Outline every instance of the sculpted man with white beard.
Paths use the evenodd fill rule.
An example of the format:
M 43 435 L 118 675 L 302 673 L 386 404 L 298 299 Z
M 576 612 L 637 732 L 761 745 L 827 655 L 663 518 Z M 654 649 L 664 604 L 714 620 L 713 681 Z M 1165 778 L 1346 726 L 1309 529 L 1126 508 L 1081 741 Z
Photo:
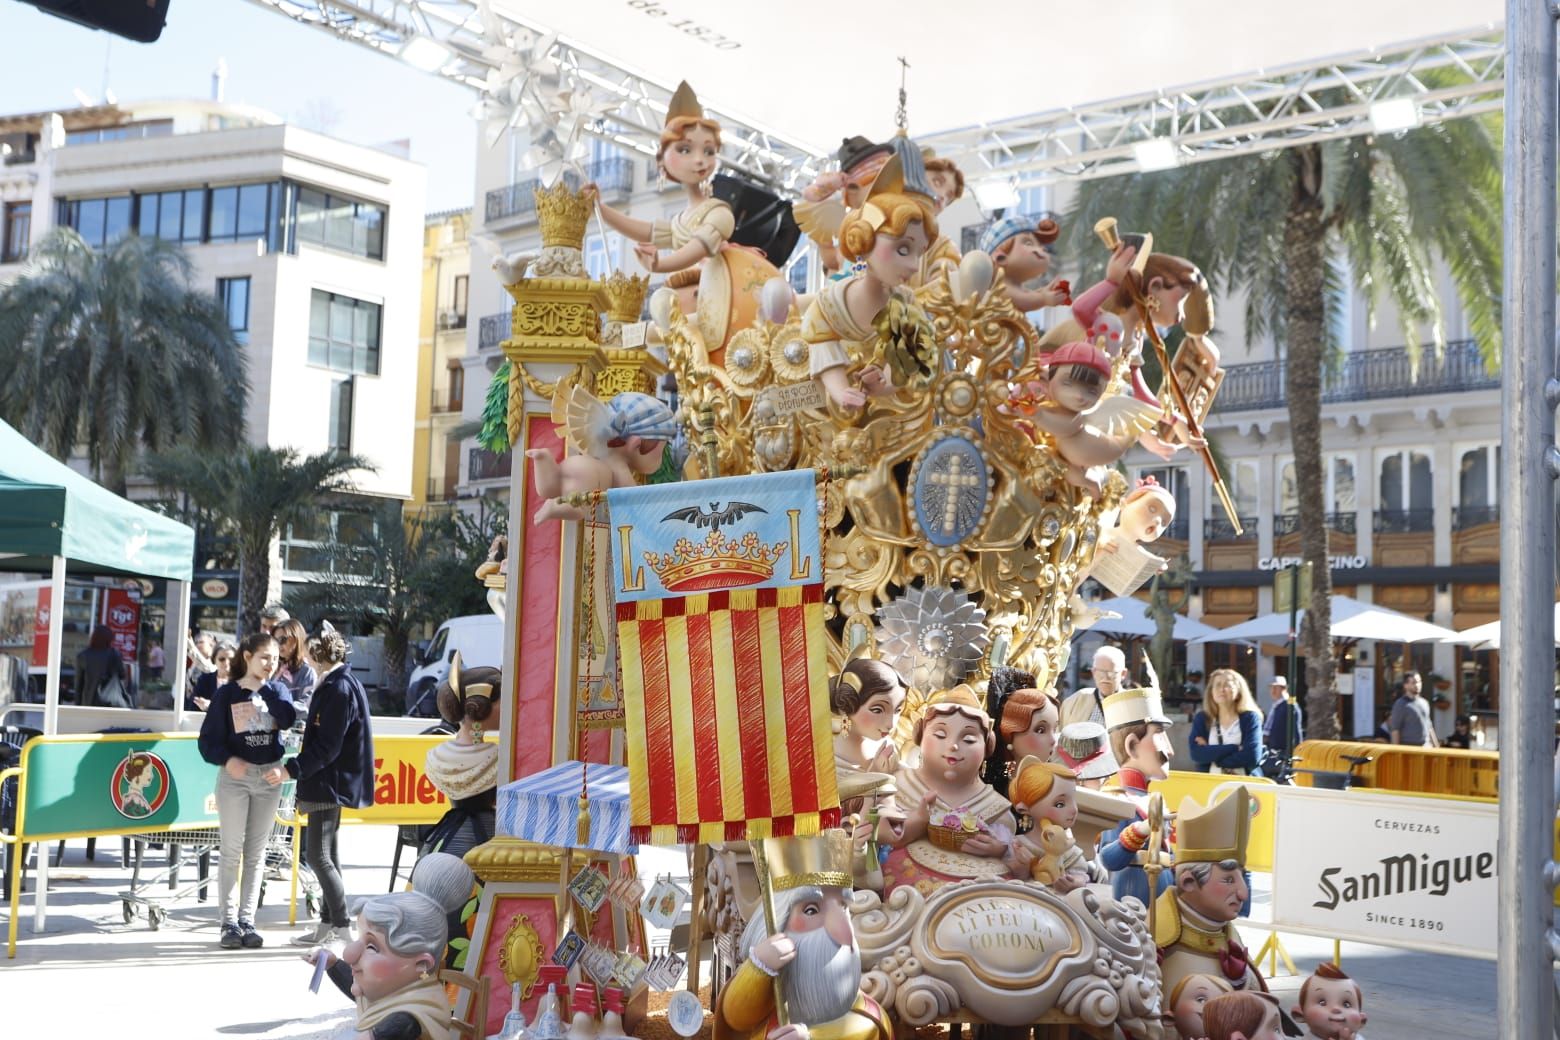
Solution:
M 886 1012 L 860 992 L 861 968 L 848 909 L 851 879 L 851 845 L 843 831 L 831 831 L 820 837 L 765 839 L 764 847 L 779 934 L 771 935 L 761 910 L 750 920 L 740 943 L 741 967 L 721 992 L 715 1013 L 714 1040 L 893 1040 L 892 1026 Z M 775 978 L 779 979 L 788 1024 L 782 1026 L 775 1005 Z

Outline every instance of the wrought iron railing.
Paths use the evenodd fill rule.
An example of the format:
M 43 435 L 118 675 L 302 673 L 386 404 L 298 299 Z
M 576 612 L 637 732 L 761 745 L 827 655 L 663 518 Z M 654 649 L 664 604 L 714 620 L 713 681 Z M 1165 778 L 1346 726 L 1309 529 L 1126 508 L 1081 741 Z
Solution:
M 1341 366 L 1323 373 L 1322 401 L 1342 402 L 1499 388 L 1501 376 L 1487 372 L 1475 341 L 1461 340 L 1448 343 L 1441 359 L 1435 360 L 1433 344 L 1423 346 L 1418 366 L 1411 361 L 1406 346 L 1348 354 Z M 1287 362 L 1261 362 L 1228 366 L 1214 407 L 1217 412 L 1287 408 Z
M 1163 537 L 1181 541 L 1189 541 L 1190 526 L 1188 518 L 1184 516 L 1179 516 L 1174 519 L 1164 531 Z
M 1204 522 L 1204 541 L 1225 541 L 1255 539 L 1257 535 L 1258 518 L 1254 516 L 1238 518 L 1244 533 L 1237 535 L 1233 524 L 1228 517 L 1222 515 L 1206 518 Z
M 479 350 L 485 350 L 497 348 L 508 336 L 511 320 L 509 311 L 485 316 L 480 319 L 478 342 Z
M 1300 517 L 1298 513 L 1276 514 L 1273 521 L 1275 537 L 1294 534 L 1300 530 Z
M 1419 533 L 1432 531 L 1434 527 L 1434 509 L 1410 509 L 1408 510 L 1377 510 L 1374 515 L 1373 530 L 1377 533 Z
M 1354 535 L 1357 531 L 1357 514 L 1351 511 L 1325 513 L 1325 523 L 1328 528 L 1336 533 Z M 1300 513 L 1285 513 L 1274 516 L 1274 537 L 1298 533 L 1300 529 Z
M 481 448 L 471 448 L 469 457 L 468 476 L 469 481 L 478 481 L 502 479 L 508 479 L 512 469 L 512 453 L 508 452 L 497 454 Z
M 489 223 L 518 217 L 529 219 L 534 218 L 535 208 L 534 191 L 540 184 L 538 179 L 533 178 L 487 192 L 485 200 L 485 220 Z M 632 192 L 634 163 L 626 157 L 615 157 L 592 163 L 585 170 L 586 179 L 596 184 L 604 196 L 623 197 Z
M 1351 510 L 1344 512 L 1331 512 L 1326 515 L 1326 524 L 1330 530 L 1342 534 L 1352 535 L 1357 533 L 1357 513 Z
M 1497 505 L 1473 506 L 1454 507 L 1452 511 L 1452 526 L 1454 530 L 1464 530 L 1483 525 L 1499 522 L 1501 508 Z

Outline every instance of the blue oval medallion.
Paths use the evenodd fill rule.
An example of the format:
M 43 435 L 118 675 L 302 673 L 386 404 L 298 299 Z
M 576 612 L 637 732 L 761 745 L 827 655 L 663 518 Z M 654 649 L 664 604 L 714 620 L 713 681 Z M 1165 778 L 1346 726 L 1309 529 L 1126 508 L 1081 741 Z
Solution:
M 919 529 L 930 544 L 942 547 L 957 545 L 974 533 L 982 522 L 988 495 L 988 470 L 980 450 L 970 441 L 962 437 L 950 436 L 933 443 L 923 454 L 918 464 L 913 492 L 913 504 Z

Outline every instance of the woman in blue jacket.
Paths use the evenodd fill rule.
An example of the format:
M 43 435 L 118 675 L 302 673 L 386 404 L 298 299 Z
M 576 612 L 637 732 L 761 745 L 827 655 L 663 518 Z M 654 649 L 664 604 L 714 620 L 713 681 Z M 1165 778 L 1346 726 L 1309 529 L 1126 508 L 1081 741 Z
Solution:
M 219 767 L 215 795 L 219 819 L 220 862 L 219 879 L 220 946 L 225 949 L 259 948 L 264 941 L 253 925 L 265 866 L 265 847 L 272 830 L 282 791 L 269 777 L 283 757 L 281 735 L 294 724 L 296 713 L 287 687 L 271 680 L 278 660 L 278 646 L 270 634 L 253 633 L 241 641 L 229 673 L 235 678 L 218 687 L 207 707 L 198 742 L 203 759 Z M 242 865 L 242 883 L 236 908 L 232 896 Z
M 291 777 L 297 779 L 297 809 L 308 816 L 303 854 L 321 887 L 321 920 L 311 931 L 292 939 L 295 945 L 312 946 L 334 941 L 351 941 L 350 921 L 339 864 L 338 842 L 341 808 L 364 808 L 373 802 L 373 755 L 370 709 L 364 689 L 346 665 L 347 643 L 339 633 L 328 629 L 308 639 L 308 654 L 315 667 L 324 674 L 310 700 L 302 745 L 297 756 L 271 772 L 268 778 L 277 785 Z
M 1226 774 L 1260 776 L 1263 753 L 1262 714 L 1245 679 L 1233 669 L 1218 669 L 1208 678 L 1203 697 L 1203 705 L 1192 720 L 1189 751 L 1199 771 Z

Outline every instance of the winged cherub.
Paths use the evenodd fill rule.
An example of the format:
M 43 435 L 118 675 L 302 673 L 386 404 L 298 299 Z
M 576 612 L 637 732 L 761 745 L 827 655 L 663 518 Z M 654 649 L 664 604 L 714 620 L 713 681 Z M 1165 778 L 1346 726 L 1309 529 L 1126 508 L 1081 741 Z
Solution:
M 1103 349 L 1083 341 L 1066 344 L 1043 357 L 1040 377 L 1025 384 L 1026 394 L 1010 397 L 1009 406 L 1037 429 L 1050 434 L 1067 467 L 1067 480 L 1097 498 L 1102 490 L 1103 469 L 1118 461 L 1143 434 L 1153 428 L 1161 415 L 1157 409 L 1129 396 L 1105 393 L 1111 377 L 1111 360 Z
M 580 453 L 567 455 L 560 463 L 549 448 L 533 448 L 524 453 L 530 459 L 535 490 L 546 499 L 535 514 L 535 523 L 553 519 L 580 520 L 589 515 L 590 509 L 561 501 L 562 496 L 637 485 L 640 476 L 652 474 L 661 467 L 666 443 L 675 437 L 677 429 L 673 411 L 657 398 L 638 392 L 619 393 L 605 404 L 583 388 L 575 384 L 562 401 L 555 400 L 553 419 L 562 426 L 568 442 Z

